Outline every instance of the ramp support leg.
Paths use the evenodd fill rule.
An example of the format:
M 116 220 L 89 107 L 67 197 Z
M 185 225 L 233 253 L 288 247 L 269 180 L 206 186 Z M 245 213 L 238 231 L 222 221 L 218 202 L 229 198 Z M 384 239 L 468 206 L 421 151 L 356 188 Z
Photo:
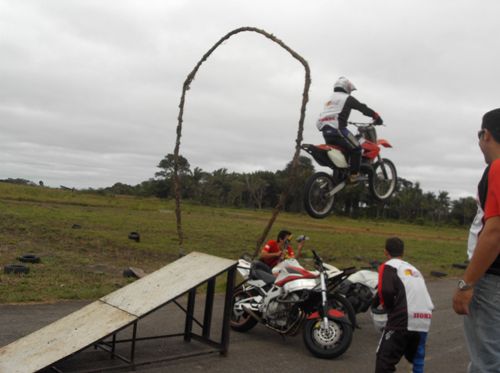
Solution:
M 133 332 L 131 344 L 131 349 L 130 362 L 132 363 L 134 362 L 135 354 L 136 341 L 137 331 L 137 326 L 138 322 L 136 320 L 133 324 Z
M 190 342 L 191 340 L 191 336 L 193 323 L 195 302 L 196 292 L 196 288 L 194 288 L 189 291 L 188 296 L 188 303 L 187 308 L 186 319 L 184 335 L 184 341 L 186 342 Z
M 203 326 L 203 330 L 202 334 L 204 338 L 210 338 L 211 326 L 213 307 L 214 299 L 215 285 L 216 279 L 215 277 L 208 280 L 207 285 L 205 308 Z
M 114 359 L 115 352 L 116 348 L 116 333 L 113 333 L 112 337 L 112 341 L 111 354 L 112 359 Z
M 227 275 L 227 280 L 225 297 L 223 318 L 222 325 L 221 345 L 221 349 L 220 353 L 226 357 L 228 349 L 229 343 L 229 327 L 230 319 L 232 311 L 232 303 L 233 293 L 235 278 L 235 273 L 236 267 L 234 266 L 228 270 Z

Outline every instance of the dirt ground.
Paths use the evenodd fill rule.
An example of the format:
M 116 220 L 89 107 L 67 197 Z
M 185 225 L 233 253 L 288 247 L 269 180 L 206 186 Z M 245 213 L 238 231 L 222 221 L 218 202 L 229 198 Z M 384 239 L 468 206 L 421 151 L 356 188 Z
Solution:
M 89 348 L 58 364 L 57 367 L 63 371 L 89 370 L 110 366 L 122 366 L 121 372 L 204 372 L 299 372 L 369 372 L 374 370 L 375 351 L 380 334 L 374 329 L 368 314 L 360 314 L 358 320 L 361 328 L 355 331 L 352 344 L 345 354 L 334 360 L 324 360 L 313 357 L 304 346 L 301 335 L 283 338 L 272 331 L 260 325 L 246 333 L 231 332 L 229 352 L 225 358 L 217 353 L 172 361 L 154 365 L 139 366 L 134 369 L 109 358 L 105 352 Z M 426 364 L 426 372 L 466 372 L 468 356 L 463 335 L 462 318 L 456 315 L 451 308 L 451 298 L 456 285 L 456 279 L 440 279 L 428 282 L 428 287 L 436 307 L 427 345 Z M 62 302 L 53 304 L 17 305 L 0 305 L 0 346 L 6 345 L 82 307 L 88 302 Z M 176 305 L 170 304 L 139 322 L 139 336 L 156 335 L 159 331 L 163 333 L 182 332 L 184 325 L 184 314 Z M 136 350 L 136 359 L 156 359 L 186 352 L 201 351 L 207 347 L 197 342 L 186 343 L 180 338 L 138 342 Z M 218 340 L 220 333 L 218 318 L 222 309 L 223 297 L 217 296 L 215 305 L 212 338 Z M 403 360 L 398 367 L 398 371 L 408 372 L 412 367 Z M 199 301 L 200 306 L 204 303 Z

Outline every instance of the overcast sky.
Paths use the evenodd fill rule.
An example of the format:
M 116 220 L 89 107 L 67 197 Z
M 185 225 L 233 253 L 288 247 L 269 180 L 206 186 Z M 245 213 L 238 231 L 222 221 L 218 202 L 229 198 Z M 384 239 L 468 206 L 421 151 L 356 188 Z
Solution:
M 134 185 L 154 176 L 158 162 L 174 149 L 179 101 L 183 82 L 203 54 L 226 33 L 241 26 L 255 26 L 275 35 L 306 59 L 311 67 L 312 82 L 306 115 L 304 137 L 306 143 L 324 142 L 314 123 L 338 76 L 348 76 L 358 88 L 353 95 L 381 114 L 387 126 L 379 128 L 379 137 L 388 139 L 395 147 L 383 150 L 383 155 L 396 163 L 400 177 L 420 183 L 424 191 L 448 191 L 453 198 L 473 195 L 484 165 L 476 135 L 483 113 L 500 105 L 500 50 L 498 46 L 500 2 L 493 0 L 345 1 L 191 0 L 132 1 L 0 0 L 0 178 L 24 178 L 50 186 L 103 187 L 119 182 Z M 283 169 L 293 156 L 304 78 L 304 68 L 283 49 L 257 33 L 243 33 L 231 38 L 202 66 L 186 97 L 181 153 L 195 166 L 210 172 L 221 167 L 240 172 Z M 351 115 L 351 119 L 363 119 L 362 115 Z

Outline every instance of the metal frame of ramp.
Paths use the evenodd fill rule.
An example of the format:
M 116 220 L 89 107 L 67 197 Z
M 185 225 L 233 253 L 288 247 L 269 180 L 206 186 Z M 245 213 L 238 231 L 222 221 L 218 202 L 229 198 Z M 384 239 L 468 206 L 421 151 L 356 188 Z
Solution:
M 112 358 L 116 358 L 127 364 L 115 365 L 84 372 L 112 370 L 143 365 L 214 352 L 227 353 L 229 341 L 229 323 L 236 265 L 235 261 L 196 252 L 192 252 L 154 272 L 48 325 L 0 349 L 0 373 L 16 373 L 33 372 L 49 367 L 54 371 L 61 372 L 56 364 L 92 346 L 108 351 Z M 211 351 L 196 352 L 147 361 L 135 361 L 135 345 L 139 341 L 182 336 L 187 343 L 193 339 L 209 346 Z M 184 333 L 137 338 L 138 321 L 166 305 L 172 301 L 186 313 Z M 210 338 L 216 278 L 226 272 L 227 278 L 220 341 L 215 341 Z M 196 291 L 199 286 L 206 284 L 206 295 L 203 322 L 196 320 L 194 315 Z M 117 354 L 116 349 L 117 343 L 130 343 L 130 358 Z M 132 338 L 117 341 L 117 334 L 128 327 L 132 327 Z M 188 293 L 187 309 L 181 306 L 175 299 Z M 193 332 L 193 321 L 203 329 L 201 336 Z

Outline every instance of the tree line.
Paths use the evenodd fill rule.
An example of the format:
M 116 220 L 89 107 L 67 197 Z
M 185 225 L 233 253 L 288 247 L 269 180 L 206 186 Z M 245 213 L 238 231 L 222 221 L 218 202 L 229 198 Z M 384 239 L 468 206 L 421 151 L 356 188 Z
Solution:
M 424 192 L 418 182 L 414 183 L 399 177 L 397 188 L 390 200 L 383 202 L 375 201 L 366 187 L 360 186 L 349 188 L 339 193 L 336 197 L 334 207 L 334 214 L 357 218 L 368 218 L 400 220 L 422 225 L 427 224 L 469 226 L 476 213 L 476 200 L 470 196 L 452 201 L 447 191 L 431 192 Z M 181 195 L 182 199 L 209 206 L 261 209 L 274 208 L 282 191 L 289 181 L 291 162 L 286 165 L 284 169 L 275 171 L 257 171 L 246 173 L 229 172 L 225 167 L 208 173 L 197 166 L 192 169 L 186 157 L 179 156 L 178 172 L 181 183 Z M 174 154 L 168 154 L 156 165 L 159 169 L 152 178 L 134 186 L 121 183 L 117 183 L 110 187 L 94 190 L 92 192 L 146 196 L 155 196 L 161 198 L 173 198 L 174 188 L 173 182 L 174 166 Z M 294 212 L 303 212 L 303 188 L 307 178 L 316 171 L 310 158 L 300 156 L 297 176 L 294 185 L 290 185 L 289 195 L 284 207 L 285 211 Z

